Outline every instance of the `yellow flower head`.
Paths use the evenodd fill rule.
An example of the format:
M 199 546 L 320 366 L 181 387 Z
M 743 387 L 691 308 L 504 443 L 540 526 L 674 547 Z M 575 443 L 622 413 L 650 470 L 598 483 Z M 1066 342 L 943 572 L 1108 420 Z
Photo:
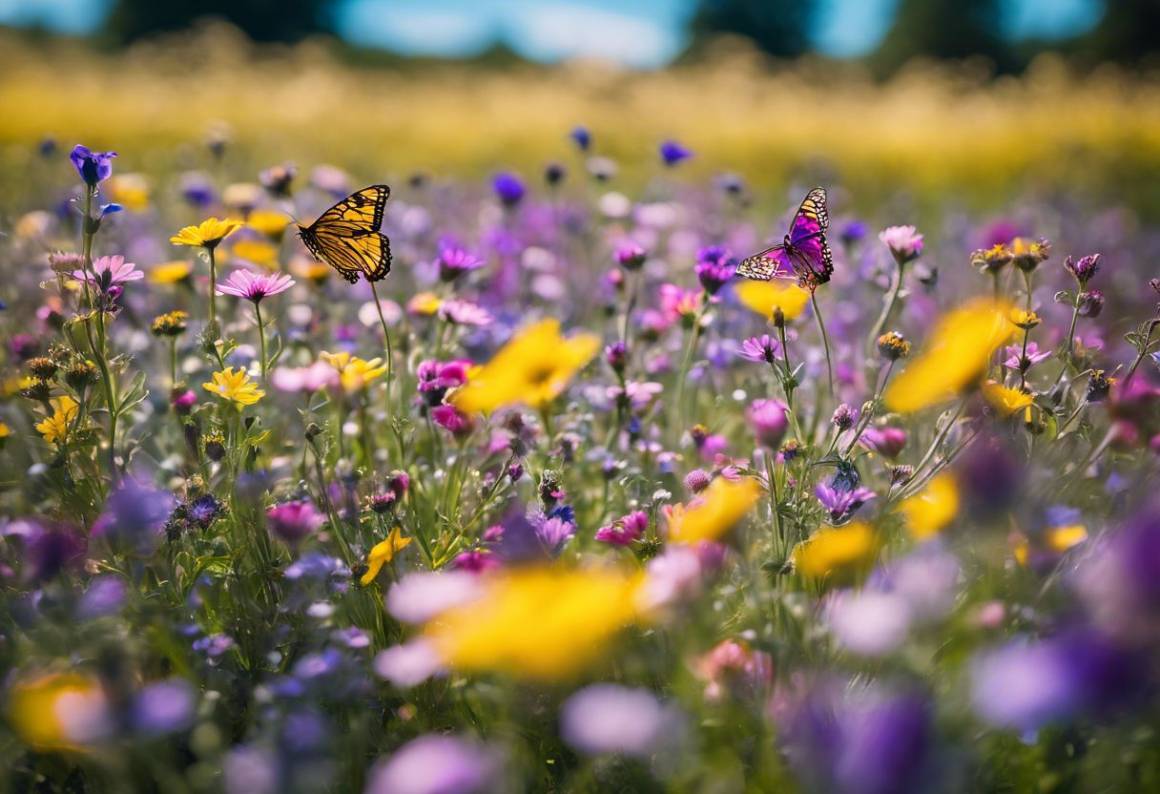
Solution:
M 338 371 L 342 388 L 348 393 L 360 391 L 370 383 L 384 375 L 387 370 L 382 358 L 375 358 L 368 361 L 354 356 L 347 352 L 334 353 L 322 352 L 319 357 Z
M 987 403 L 993 407 L 999 414 L 1005 417 L 1011 416 L 1022 409 L 1029 407 L 1033 402 L 1033 397 L 1028 393 L 1018 389 L 1005 386 L 993 380 L 988 380 L 981 388 L 982 394 Z
M 150 193 L 148 180 L 142 175 L 134 173 L 117 174 L 108 179 L 105 189 L 110 200 L 122 206 L 127 210 L 138 212 L 143 211 L 149 207 Z
M 810 292 L 791 281 L 772 281 L 766 282 L 747 280 L 736 285 L 735 291 L 740 302 L 749 309 L 767 319 L 771 319 L 778 308 L 786 321 L 792 320 L 800 316 L 809 301 Z
M 977 299 L 949 313 L 936 325 L 926 349 L 885 389 L 884 400 L 889 410 L 904 413 L 913 412 L 946 400 L 974 384 L 983 375 L 992 353 L 1012 335 L 1013 329 L 1007 321 L 1007 305 L 988 299 Z
M 224 370 L 212 373 L 212 381 L 203 384 L 203 388 L 223 399 L 234 403 L 239 411 L 245 406 L 257 403 L 266 394 L 249 377 L 248 373 L 240 367 L 235 373 L 234 367 L 229 367 Z
M 670 511 L 668 517 L 668 537 L 671 542 L 688 544 L 715 540 L 730 530 L 752 509 L 760 496 L 760 488 L 755 478 L 747 477 L 732 481 L 719 476 L 688 506 L 676 505 Z
M 567 338 L 560 335 L 559 321 L 549 318 L 522 329 L 485 364 L 450 399 L 464 413 L 491 412 L 502 407 L 519 403 L 538 408 L 556 398 L 579 370 L 597 354 L 601 340 L 595 335 L 583 333 Z
M 841 527 L 824 527 L 794 547 L 791 557 L 794 569 L 801 575 L 813 578 L 853 573 L 869 568 L 875 557 L 880 544 L 873 529 L 869 524 L 856 521 Z
M 231 253 L 235 257 L 260 266 L 269 270 L 276 270 L 278 263 L 279 247 L 265 240 L 259 239 L 243 239 L 231 244 Z
M 11 430 L 9 426 L 4 422 L 0 420 L 0 439 L 7 439 L 11 434 Z
M 74 673 L 46 675 L 16 683 L 10 691 L 7 710 L 11 725 L 26 743 L 41 750 L 78 751 L 85 745 L 101 738 L 110 726 L 107 699 L 98 680 L 90 676 Z
M 599 656 L 614 635 L 638 617 L 635 600 L 640 578 L 612 569 L 566 570 L 549 567 L 527 567 L 497 573 L 484 579 L 481 598 L 443 613 L 427 627 L 426 635 L 448 666 L 467 671 L 494 671 L 543 680 L 567 679 Z
M 1039 264 L 1049 258 L 1051 249 L 1050 242 L 1044 239 L 1034 240 L 1019 237 L 1013 240 L 1009 248 L 1012 256 L 1012 262 L 1020 269 L 1026 271 L 1034 270 Z
M 297 257 L 290 262 L 290 271 L 296 276 L 303 280 L 318 284 L 325 282 L 333 271 L 329 265 L 316 261 L 311 258 Z
M 390 563 L 396 553 L 403 550 L 412 542 L 412 538 L 402 536 L 400 527 L 396 526 L 389 533 L 387 538 L 374 546 L 369 553 L 367 559 L 367 570 L 360 580 L 360 584 L 367 586 L 375 580 L 385 564 Z
M 189 279 L 193 271 L 193 266 L 191 262 L 184 260 L 176 260 L 156 265 L 147 272 L 147 278 L 151 283 L 159 285 L 169 285 L 183 282 Z
M 1088 539 L 1088 534 L 1085 526 L 1077 524 L 1050 528 L 1043 534 L 1042 545 L 1048 551 L 1055 555 L 1061 555 Z M 1014 558 L 1019 565 L 1026 567 L 1031 557 L 1031 544 L 1027 537 L 1020 533 L 1015 538 L 1013 553 Z
M 441 299 L 433 293 L 429 292 L 422 292 L 414 295 L 406 304 L 406 309 L 409 314 L 423 316 L 433 316 L 438 312 L 442 304 Z
M 1008 315 L 1010 322 L 1017 327 L 1024 330 L 1029 330 L 1039 325 L 1041 320 L 1038 314 L 1032 310 L 1016 308 L 1012 308 Z
M 47 442 L 57 444 L 66 439 L 69 431 L 79 412 L 79 405 L 73 398 L 67 395 L 49 400 L 52 411 L 51 415 L 35 425 L 35 428 Z
M 170 239 L 171 244 L 212 249 L 243 225 L 243 221 L 230 219 L 219 220 L 214 216 L 197 225 L 186 226 Z
M 254 210 L 247 219 L 247 226 L 275 240 L 280 240 L 291 218 L 280 212 L 268 210 Z
M 954 476 L 949 473 L 941 473 L 932 479 L 923 490 L 901 501 L 898 506 L 898 511 L 904 517 L 907 528 L 914 539 L 921 541 L 936 535 L 954 519 L 960 507 L 960 499 L 958 486 Z

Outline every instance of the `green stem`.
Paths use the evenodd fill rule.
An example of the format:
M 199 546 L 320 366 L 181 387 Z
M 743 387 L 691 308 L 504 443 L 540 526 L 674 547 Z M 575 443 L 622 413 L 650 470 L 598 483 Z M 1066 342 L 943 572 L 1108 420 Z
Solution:
M 215 246 L 207 246 L 206 249 L 208 257 L 210 274 L 208 314 L 208 327 L 214 336 L 215 347 L 218 335 L 217 328 L 216 295 L 216 263 Z
M 385 339 L 385 352 L 387 368 L 386 379 L 386 399 L 388 418 L 390 413 L 392 383 L 394 378 L 393 367 L 393 354 L 391 338 L 388 325 L 385 319 L 377 289 L 376 281 L 369 281 L 371 288 L 376 310 Z
M 267 354 L 267 345 L 263 320 L 260 310 L 260 303 L 255 301 L 254 306 L 256 317 L 260 346 L 260 369 L 263 380 L 266 380 L 268 359 Z
M 903 283 L 905 265 L 898 264 L 883 308 L 868 337 L 866 345 L 867 356 L 871 357 L 875 351 L 878 337 L 883 333 L 899 297 Z
M 834 388 L 833 371 L 829 339 L 825 328 L 824 323 L 816 297 L 816 291 L 811 289 L 810 299 L 814 315 L 823 343 L 827 367 L 828 384 L 831 400 L 833 400 L 835 392 Z M 819 405 L 818 409 L 819 413 L 821 409 Z

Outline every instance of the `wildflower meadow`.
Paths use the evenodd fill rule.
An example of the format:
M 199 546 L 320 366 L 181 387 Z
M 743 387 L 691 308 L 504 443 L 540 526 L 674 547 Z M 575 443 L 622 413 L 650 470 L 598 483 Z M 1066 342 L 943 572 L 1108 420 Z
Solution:
M 161 144 L 123 122 L 67 142 L 9 133 L 3 156 L 23 181 L 5 182 L 0 247 L 0 791 L 316 792 L 687 792 L 1154 791 L 1160 789 L 1160 332 L 1160 238 L 1154 217 L 1111 193 L 991 191 L 986 205 L 943 197 L 922 204 L 876 169 L 872 202 L 828 169 L 801 167 L 751 179 L 741 156 L 720 166 L 673 117 L 667 137 L 618 129 L 616 157 L 583 118 L 554 126 L 534 154 L 490 152 L 476 170 L 442 171 L 434 142 L 427 168 L 380 170 L 382 147 L 360 166 L 357 147 L 284 161 L 239 153 L 231 132 L 167 127 Z

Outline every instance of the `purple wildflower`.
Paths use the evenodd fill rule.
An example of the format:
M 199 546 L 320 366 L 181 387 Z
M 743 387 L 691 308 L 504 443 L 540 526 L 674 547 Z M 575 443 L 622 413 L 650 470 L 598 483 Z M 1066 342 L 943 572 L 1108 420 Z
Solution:
M 504 206 L 513 207 L 520 203 L 526 192 L 526 188 L 522 180 L 515 174 L 508 172 L 501 172 L 493 177 L 492 184 L 494 192 Z
M 445 282 L 452 282 L 469 272 L 482 268 L 486 263 L 483 259 L 461 248 L 451 246 L 442 248 L 437 259 L 440 277 Z
M 815 489 L 815 494 L 821 504 L 827 511 L 832 522 L 838 523 L 849 517 L 867 502 L 875 498 L 876 494 L 872 490 L 861 486 L 850 488 L 837 487 L 833 484 L 819 483 Z
M 877 452 L 887 458 L 894 459 L 900 454 L 907 441 L 907 433 L 900 428 L 890 427 L 866 427 L 859 438 L 859 442 L 864 448 Z
M 240 269 L 232 272 L 225 282 L 216 286 L 216 293 L 222 295 L 230 295 L 248 300 L 256 304 L 265 298 L 285 291 L 291 288 L 296 281 L 287 274 L 262 273 L 258 275 L 248 270 Z
M 1072 256 L 1067 257 L 1063 265 L 1066 270 L 1072 274 L 1078 284 L 1082 287 L 1086 286 L 1087 282 L 1096 275 L 1100 267 L 1101 254 L 1096 253 L 1084 256 L 1077 260 L 1073 260 Z
M 738 355 L 748 360 L 758 363 L 773 363 L 776 359 L 779 349 L 779 344 L 777 340 L 767 334 L 757 337 L 752 337 L 742 341 Z
M 387 760 L 379 762 L 373 769 L 364 794 L 465 794 L 494 790 L 500 770 L 500 763 L 494 751 L 466 739 L 453 736 L 429 734 L 413 740 L 404 745 Z
M 457 299 L 450 299 L 442 302 L 438 311 L 440 317 L 450 323 L 455 325 L 481 327 L 489 325 L 494 321 L 490 313 L 476 304 L 469 301 Z
M 1026 371 L 1032 366 L 1047 359 L 1052 355 L 1051 351 L 1040 351 L 1036 342 L 1028 342 L 1025 355 L 1022 346 L 1010 346 L 1006 348 L 1007 357 L 1004 364 L 1007 368 L 1018 371 Z
M 666 140 L 661 143 L 659 147 L 659 152 L 663 162 L 667 167 L 672 167 L 693 156 L 693 152 L 675 140 Z
M 590 131 L 585 127 L 581 125 L 577 125 L 570 131 L 569 136 L 571 139 L 580 150 L 585 152 L 589 150 L 592 142 L 592 137 Z
M 447 391 L 462 385 L 466 382 L 468 369 L 472 366 L 472 361 L 460 359 L 444 362 L 429 360 L 423 361 L 418 366 L 416 372 L 418 390 L 425 398 L 430 405 L 439 405 Z
M 111 287 L 118 286 L 128 282 L 144 279 L 144 273 L 136 269 L 135 263 L 126 262 L 124 257 L 119 255 L 99 257 L 91 262 L 92 273 L 82 270 L 77 270 L 72 273 L 73 278 L 90 284 L 94 284 L 104 292 L 108 292 Z
M 85 146 L 77 144 L 70 154 L 70 159 L 78 174 L 91 189 L 112 176 L 112 159 L 117 157 L 117 152 L 94 152 Z

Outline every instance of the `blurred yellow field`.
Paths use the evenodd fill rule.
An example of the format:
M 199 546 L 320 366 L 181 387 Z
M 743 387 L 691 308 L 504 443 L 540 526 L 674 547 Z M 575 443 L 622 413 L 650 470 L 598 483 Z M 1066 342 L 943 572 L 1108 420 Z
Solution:
M 1135 204 L 1156 209 L 1155 177 L 1160 171 L 1160 83 L 1109 68 L 1076 78 L 1057 60 L 1040 59 L 1025 76 L 986 83 L 961 69 L 939 66 L 910 67 L 886 84 L 875 84 L 856 69 L 811 62 L 779 72 L 742 41 L 723 40 L 706 61 L 657 72 L 624 72 L 599 64 L 498 68 L 443 64 L 372 68 L 341 63 L 321 44 L 257 51 L 228 28 L 210 27 L 195 35 L 103 56 L 68 42 L 37 43 L 8 37 L 0 47 L 0 106 L 16 110 L 0 117 L 0 142 L 7 167 L 32 156 L 32 144 L 47 134 L 70 146 L 74 139 L 135 151 L 132 170 L 167 170 L 218 125 L 228 128 L 237 150 L 259 167 L 286 158 L 305 164 L 327 161 L 359 173 L 399 177 L 417 169 L 437 174 L 485 174 L 504 166 L 535 170 L 568 153 L 566 131 L 579 122 L 594 130 L 597 152 L 622 161 L 621 175 L 636 184 L 650 175 L 653 147 L 664 136 L 677 135 L 699 154 L 688 173 L 705 176 L 725 166 L 759 185 L 793 177 L 838 177 L 864 202 L 884 195 L 883 184 L 985 204 L 999 194 L 1040 189 L 1115 191 Z

